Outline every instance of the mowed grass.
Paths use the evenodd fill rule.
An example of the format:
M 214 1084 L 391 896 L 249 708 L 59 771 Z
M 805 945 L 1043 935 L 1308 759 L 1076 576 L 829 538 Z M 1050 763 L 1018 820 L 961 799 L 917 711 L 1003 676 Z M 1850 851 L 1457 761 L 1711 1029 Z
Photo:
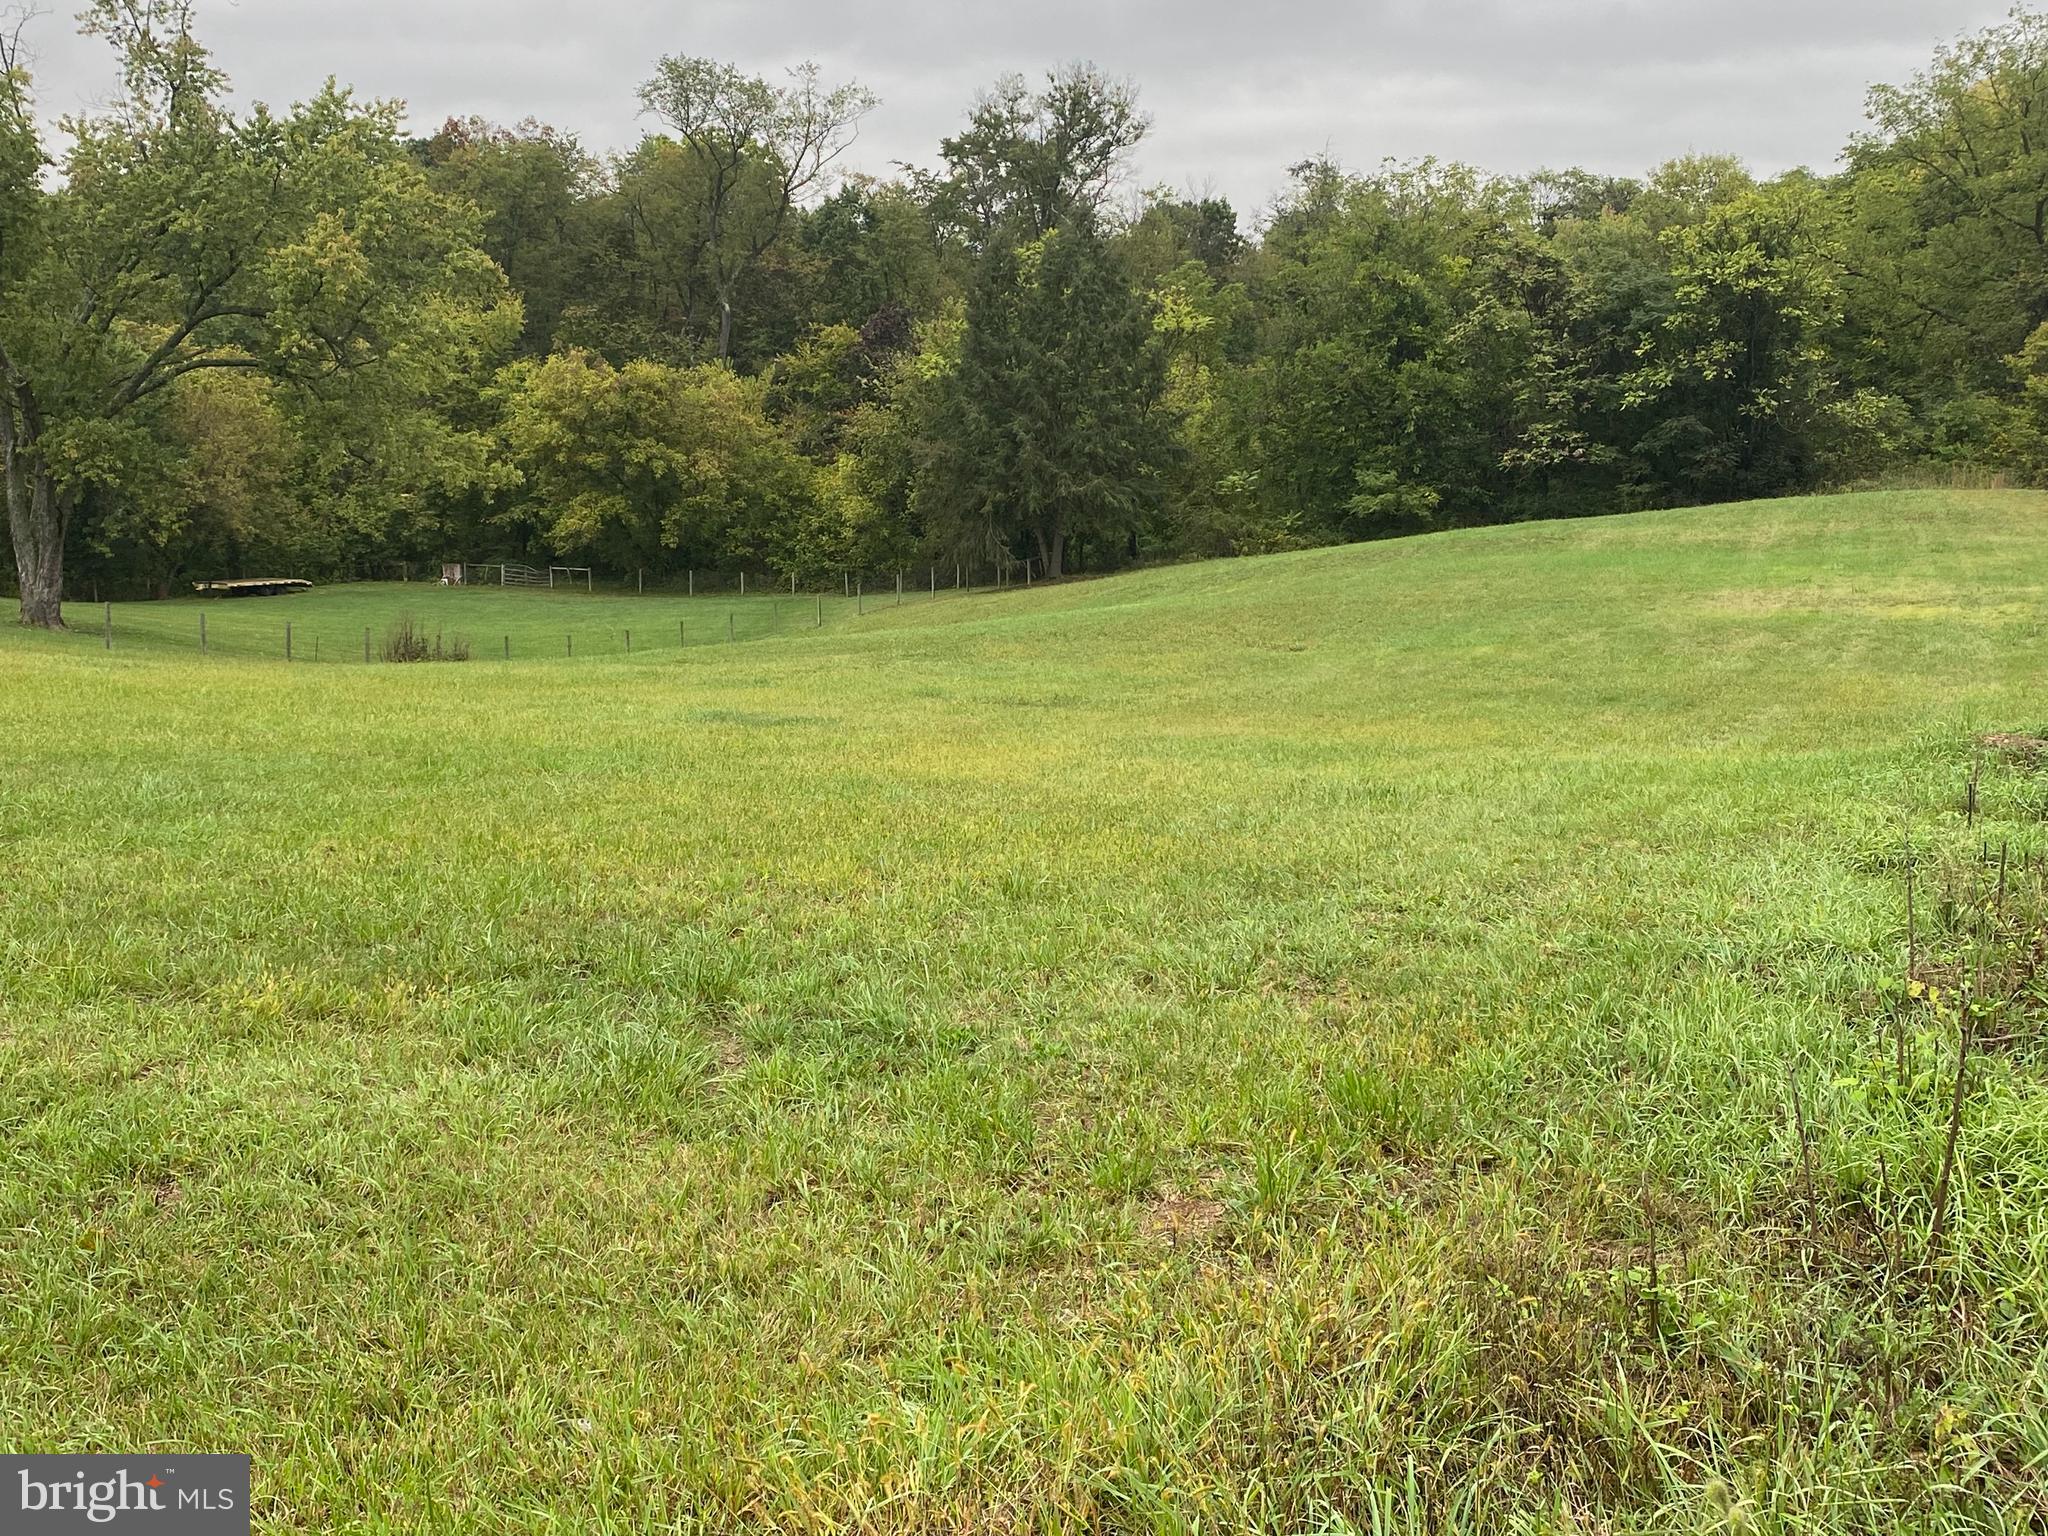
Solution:
M 2024 954 L 1955 1099 L 1956 991 L 1987 944 L 2037 921 L 2048 779 L 1975 735 L 2047 727 L 2048 496 L 1929 493 L 1814 499 L 1498 529 L 950 600 L 697 653 L 463 666 L 292 667 L 17 632 L 0 637 L 0 1231 L 0 1440 L 14 1450 L 234 1449 L 251 1451 L 263 1531 L 2037 1531 L 2048 1518 L 2048 1054 Z M 1907 869 L 1930 999 L 1905 991 Z M 2002 846 L 2010 869 L 1994 924 L 1984 854 Z M 1951 1111 L 1958 1150 L 1935 1216 Z
M 583 660 L 634 653 L 670 652 L 781 635 L 809 635 L 891 609 L 967 599 L 972 593 L 910 589 L 863 597 L 776 589 L 742 596 L 732 593 L 626 595 L 479 586 L 447 589 L 434 582 L 369 582 L 315 587 L 310 591 L 271 597 L 217 598 L 184 597 L 158 602 L 64 605 L 70 632 L 58 641 L 77 648 L 201 656 L 233 658 L 287 660 L 300 664 L 382 662 L 387 636 L 404 619 L 446 651 L 461 643 L 473 661 Z

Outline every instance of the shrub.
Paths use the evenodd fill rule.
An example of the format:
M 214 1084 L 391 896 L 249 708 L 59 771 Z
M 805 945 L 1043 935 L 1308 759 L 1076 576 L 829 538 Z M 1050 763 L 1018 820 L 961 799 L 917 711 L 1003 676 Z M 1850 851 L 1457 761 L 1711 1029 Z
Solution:
M 467 638 L 458 636 L 444 642 L 441 632 L 437 630 L 430 642 L 423 628 L 408 614 L 396 622 L 388 632 L 383 644 L 383 659 L 389 662 L 445 661 L 465 661 L 470 659 L 470 646 Z

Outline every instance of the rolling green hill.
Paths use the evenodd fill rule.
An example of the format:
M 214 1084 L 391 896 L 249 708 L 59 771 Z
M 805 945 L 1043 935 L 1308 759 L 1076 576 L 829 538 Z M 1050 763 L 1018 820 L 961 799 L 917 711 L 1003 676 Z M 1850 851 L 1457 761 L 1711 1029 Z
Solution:
M 2022 1531 L 2048 1520 L 2048 1019 L 2040 966 L 2048 783 L 2024 738 L 2047 726 L 2048 496 L 1916 492 L 1821 498 L 1505 528 L 885 606 L 734 603 L 736 643 L 676 644 L 677 614 L 719 640 L 726 602 L 350 589 L 208 607 L 214 651 L 196 655 L 194 603 L 116 608 L 116 636 L 0 634 L 0 1224 L 0 1438 L 15 1448 L 250 1450 L 259 1530 L 547 1530 Z M 476 631 L 467 665 L 361 665 L 361 631 L 400 612 Z M 332 663 L 284 666 L 267 639 L 286 614 Z M 637 631 L 616 649 L 559 634 Z

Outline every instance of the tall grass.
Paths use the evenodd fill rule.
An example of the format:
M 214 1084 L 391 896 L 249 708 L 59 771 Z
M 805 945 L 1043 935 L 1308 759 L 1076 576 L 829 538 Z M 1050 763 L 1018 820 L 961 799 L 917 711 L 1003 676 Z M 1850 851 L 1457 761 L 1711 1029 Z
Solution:
M 381 649 L 382 659 L 387 662 L 466 661 L 470 659 L 470 645 L 466 637 L 457 636 L 444 642 L 443 632 L 436 628 L 430 638 L 424 626 L 411 615 L 402 615 L 387 631 Z

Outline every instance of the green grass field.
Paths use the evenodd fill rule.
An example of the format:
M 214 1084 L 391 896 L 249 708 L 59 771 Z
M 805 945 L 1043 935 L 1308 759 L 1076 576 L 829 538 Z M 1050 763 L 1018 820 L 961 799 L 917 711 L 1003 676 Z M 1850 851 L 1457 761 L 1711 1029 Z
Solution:
M 2048 728 L 2048 496 L 1918 492 L 1816 499 L 1503 528 L 846 613 L 746 610 L 748 643 L 674 649 L 675 601 L 356 589 L 209 607 L 235 643 L 193 655 L 194 604 L 116 609 L 117 637 L 0 634 L 0 1442 L 15 1450 L 249 1450 L 262 1531 L 2021 1532 L 2048 1525 L 2048 1017 L 2037 978 L 2048 771 L 1977 736 Z M 465 665 L 361 666 L 360 631 L 403 604 L 469 622 L 486 658 Z M 353 667 L 273 664 L 262 636 L 283 615 L 356 642 Z M 564 665 L 551 638 L 588 616 L 637 639 Z

